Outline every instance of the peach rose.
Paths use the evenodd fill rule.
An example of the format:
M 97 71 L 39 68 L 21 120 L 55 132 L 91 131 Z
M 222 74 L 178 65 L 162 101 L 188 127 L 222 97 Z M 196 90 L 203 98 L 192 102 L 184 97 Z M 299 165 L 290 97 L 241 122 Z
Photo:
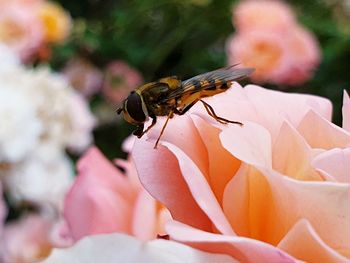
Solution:
M 295 85 L 301 84 L 312 77 L 314 70 L 320 62 L 320 53 L 318 45 L 314 37 L 311 33 L 300 27 L 295 26 L 290 28 L 287 35 L 279 33 L 278 31 L 264 30 L 258 30 L 241 33 L 235 35 L 228 40 L 227 45 L 227 49 L 229 64 L 239 64 L 245 67 L 252 67 L 256 69 L 251 78 L 257 82 L 270 82 L 278 84 Z
M 164 118 L 160 118 L 155 128 L 150 131 L 145 138 L 136 141 L 132 154 L 141 182 L 150 193 L 170 210 L 173 220 L 167 223 L 166 230 L 172 240 L 178 241 L 208 252 L 226 254 L 242 262 L 295 262 L 300 259 L 309 262 L 344 262 L 350 260 L 350 208 L 349 163 L 350 132 L 331 123 L 332 106 L 328 100 L 317 96 L 285 93 L 267 90 L 250 84 L 243 89 L 236 83 L 225 93 L 206 99 L 219 116 L 243 122 L 244 126 L 219 124 L 208 115 L 199 103 L 185 116 L 175 116 L 169 123 L 157 149 L 153 149 L 154 143 L 164 122 Z M 349 100 L 346 96 L 343 112 L 349 112 Z M 345 118 L 346 125 L 350 120 L 348 114 Z
M 78 175 L 74 184 L 66 197 L 64 209 L 64 215 L 71 233 L 73 239 L 76 241 L 87 235 L 118 232 L 132 235 L 142 240 L 147 240 L 156 238 L 157 234 L 164 234 L 163 227 L 164 223 L 169 217 L 168 211 L 153 199 L 141 186 L 139 182 L 132 161 L 116 160 L 116 165 L 125 170 L 126 176 L 103 156 L 97 148 L 91 147 L 87 152 L 80 160 L 77 167 L 78 171 Z
M 287 73 L 290 65 L 289 61 L 291 57 L 288 54 L 288 48 L 284 39 L 281 35 L 271 31 L 252 31 L 247 33 L 237 34 L 232 36 L 227 43 L 228 63 L 233 65 L 238 63 L 243 66 L 255 68 L 255 71 L 251 77 L 254 81 L 261 82 L 265 81 L 278 82 L 279 78 Z
M 233 21 L 238 33 L 232 36 L 227 43 L 228 64 L 240 64 L 246 67 L 252 67 L 256 69 L 252 76 L 252 80 L 259 82 L 269 82 L 277 84 L 292 85 L 299 85 L 311 78 L 315 69 L 319 64 L 321 55 L 319 46 L 317 41 L 313 34 L 309 32 L 295 21 L 293 13 L 285 3 L 265 0 L 261 1 L 252 0 L 248 1 L 242 1 L 233 12 Z
M 258 28 L 265 29 L 279 30 L 283 31 L 290 26 L 294 25 L 295 21 L 294 13 L 293 12 L 288 5 L 281 1 L 261 0 L 249 0 L 247 1 L 242 1 L 234 8 L 233 13 L 233 23 L 236 27 L 238 31 L 245 31 L 254 30 Z

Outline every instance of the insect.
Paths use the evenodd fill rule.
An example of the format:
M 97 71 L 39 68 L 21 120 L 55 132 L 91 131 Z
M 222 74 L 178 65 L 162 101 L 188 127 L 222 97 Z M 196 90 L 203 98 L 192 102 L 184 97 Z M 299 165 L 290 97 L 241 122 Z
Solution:
M 226 91 L 230 86 L 231 82 L 244 78 L 250 75 L 255 70 L 250 68 L 235 68 L 235 66 L 231 66 L 222 68 L 193 77 L 187 80 L 182 81 L 176 76 L 162 78 L 157 81 L 145 84 L 132 91 L 124 101 L 122 105 L 117 111 L 118 115 L 123 112 L 124 119 L 131 124 L 138 126 L 133 134 L 140 138 L 152 128 L 156 124 L 158 116 L 168 116 L 164 124 L 154 147 L 156 148 L 168 122 L 175 114 L 180 115 L 184 114 L 199 101 L 201 102 L 209 115 L 217 121 L 224 124 L 231 123 L 242 125 L 242 122 L 228 120 L 217 115 L 212 107 L 206 102 L 202 98 L 208 97 Z M 144 123 L 151 117 L 153 122 L 144 130 Z

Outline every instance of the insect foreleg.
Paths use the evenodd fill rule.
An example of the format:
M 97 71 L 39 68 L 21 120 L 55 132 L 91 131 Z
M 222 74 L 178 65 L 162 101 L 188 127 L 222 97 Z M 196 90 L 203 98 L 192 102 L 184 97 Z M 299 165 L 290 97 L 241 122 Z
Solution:
M 202 100 L 200 100 L 205 108 L 208 114 L 212 117 L 217 121 L 220 123 L 224 124 L 231 123 L 238 124 L 242 126 L 243 124 L 240 122 L 228 120 L 224 118 L 217 116 L 214 110 L 211 105 Z
M 166 120 L 165 124 L 163 126 L 159 136 L 154 146 L 154 149 L 156 149 L 159 141 L 165 129 L 165 126 L 166 128 L 168 122 L 170 118 L 172 118 L 174 111 L 170 111 Z
M 134 132 L 133 130 L 133 135 L 138 136 L 136 137 L 141 138 L 144 133 L 143 134 L 144 125 L 142 124 L 140 125 L 138 125 L 136 130 Z
M 146 133 L 155 125 L 157 120 L 156 116 L 151 116 L 152 120 L 152 121 L 151 125 L 146 128 L 146 129 L 139 134 L 141 135 L 137 137 L 140 138 Z M 143 130 L 143 126 L 142 124 L 142 128 Z M 135 133 L 134 134 L 135 136 Z

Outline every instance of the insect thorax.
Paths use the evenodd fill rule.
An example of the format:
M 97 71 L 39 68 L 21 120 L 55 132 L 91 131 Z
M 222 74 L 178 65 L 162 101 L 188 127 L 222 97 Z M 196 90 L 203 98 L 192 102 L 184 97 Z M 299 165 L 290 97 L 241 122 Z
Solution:
M 171 89 L 169 87 L 167 83 L 154 82 L 152 85 L 143 90 L 142 95 L 144 101 L 150 116 L 165 116 L 169 114 L 172 109 L 176 106 L 176 101 L 177 100 L 173 99 L 168 100 L 167 97 Z

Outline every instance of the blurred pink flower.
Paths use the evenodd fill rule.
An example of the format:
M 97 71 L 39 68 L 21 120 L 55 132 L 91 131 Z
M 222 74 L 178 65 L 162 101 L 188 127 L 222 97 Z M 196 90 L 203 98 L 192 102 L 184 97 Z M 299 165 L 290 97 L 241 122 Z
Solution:
M 296 26 L 288 30 L 290 37 L 287 41 L 288 49 L 288 55 L 290 59 L 289 71 L 284 74 L 279 81 L 284 84 L 291 85 L 298 85 L 303 83 L 307 80 L 311 78 L 314 72 L 313 72 L 317 67 L 319 65 L 321 56 L 320 52 L 320 48 L 316 39 L 313 34 L 302 27 Z
M 142 188 L 138 180 L 137 175 L 132 162 L 128 161 L 119 160 L 115 163 L 126 171 L 126 176 L 121 172 L 101 154 L 99 150 L 93 147 L 88 150 L 78 163 L 78 175 L 74 184 L 66 197 L 64 211 L 64 215 L 73 239 L 76 241 L 87 235 L 118 232 L 132 235 L 142 240 L 147 240 L 155 238 L 159 234 L 163 233 L 163 227 L 164 223 L 170 216 L 165 208 L 158 203 Z
M 103 78 L 102 74 L 99 69 L 94 66 L 88 61 L 85 59 L 76 57 L 69 61 L 63 70 L 63 74 L 68 80 L 72 86 L 82 94 L 88 97 L 97 93 L 101 89 L 102 85 Z
M 44 36 L 44 28 L 37 14 L 37 1 L 30 2 L 19 0 L 14 0 L 12 1 L 0 1 L 0 43 L 6 44 L 20 56 L 22 60 L 26 60 L 37 51 L 41 44 Z
M 48 256 L 52 248 L 51 242 L 49 238 L 49 233 L 53 223 L 50 220 L 38 215 L 30 215 L 20 219 L 20 220 L 6 225 L 0 242 L 1 247 L 0 252 L 0 261 L 4 263 L 12 263 L 16 262 L 21 263 L 28 263 L 35 262 Z
M 153 149 L 154 143 L 164 122 L 164 118 L 160 118 L 156 126 L 142 140 L 136 140 L 132 154 L 141 182 L 151 195 L 166 206 L 174 219 L 166 224 L 166 231 L 170 238 L 208 252 L 227 254 L 242 262 L 295 262 L 299 260 L 310 262 L 345 262 L 350 260 L 350 201 L 349 172 L 350 132 L 331 123 L 332 106 L 328 100 L 317 96 L 285 93 L 267 90 L 250 84 L 243 89 L 236 83 L 225 93 L 206 99 L 219 116 L 243 122 L 244 126 L 219 124 L 206 114 L 201 105 L 197 105 L 186 115 L 173 118 L 168 125 L 157 149 Z
M 281 1 L 265 0 L 245 0 L 247 1 L 242 1 L 234 8 L 233 13 L 233 23 L 238 31 L 246 31 L 260 29 L 279 30 L 283 31 L 287 29 L 295 24 L 295 18 L 293 12 L 287 4 Z
M 238 32 L 228 40 L 227 44 L 228 64 L 238 64 L 248 67 L 252 67 L 256 69 L 252 76 L 252 80 L 259 82 L 268 82 L 287 85 L 299 85 L 311 78 L 315 69 L 319 64 L 321 55 L 319 46 L 317 41 L 313 34 L 302 27 L 294 19 L 294 15 L 287 5 L 281 2 L 265 0 L 261 1 L 252 0 L 248 1 L 242 1 L 234 12 L 233 19 Z
M 105 78 L 103 88 L 103 92 L 106 98 L 112 102 L 118 104 L 122 102 L 129 93 L 131 91 L 138 87 L 143 81 L 141 74 L 135 69 L 131 67 L 125 62 L 118 60 L 109 64 L 106 69 L 105 74 Z
M 235 35 L 227 42 L 228 64 L 234 64 L 238 63 L 243 66 L 256 68 L 251 77 L 254 81 L 261 82 L 266 81 L 279 82 L 280 76 L 284 76 L 288 71 L 290 65 L 289 61 L 291 57 L 288 54 L 288 49 L 284 38 L 279 34 L 269 31 L 250 31 L 250 32 L 238 34 Z

